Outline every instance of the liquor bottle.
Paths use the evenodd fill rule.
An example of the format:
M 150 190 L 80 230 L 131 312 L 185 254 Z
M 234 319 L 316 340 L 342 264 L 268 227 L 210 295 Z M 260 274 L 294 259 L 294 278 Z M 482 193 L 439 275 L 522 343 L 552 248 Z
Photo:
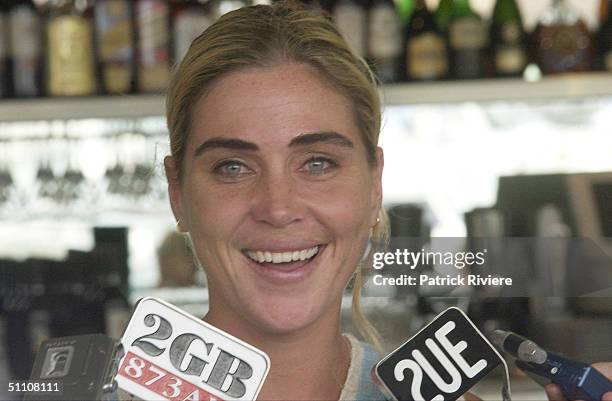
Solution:
M 401 29 L 399 17 L 394 4 L 392 0 L 375 0 L 368 11 L 368 57 L 375 71 L 382 82 L 387 83 L 396 81 L 398 77 L 398 62 L 402 52 Z
M 193 40 L 197 37 L 207 28 L 211 25 L 213 21 L 204 5 L 198 1 L 193 0 L 191 1 L 182 1 L 175 3 L 172 12 L 172 34 L 173 63 L 179 63 L 183 58 L 187 52 Z
M 136 0 L 135 5 L 138 43 L 137 47 L 138 51 L 137 63 L 138 67 L 138 92 L 161 92 L 166 89 L 169 77 L 169 57 L 170 45 L 169 22 L 169 7 L 165 0 Z
M 520 76 L 527 64 L 528 60 L 527 40 L 523 28 L 520 12 L 514 0 L 497 0 L 493 13 L 490 30 L 491 59 L 493 60 L 496 76 Z
M 367 14 L 365 8 L 355 0 L 339 0 L 333 11 L 333 19 L 339 31 L 348 44 L 351 49 L 358 57 L 366 57 L 366 34 Z
M 543 73 L 547 74 L 569 72 L 585 71 L 590 70 L 593 64 L 594 52 L 593 40 L 586 25 L 575 11 L 570 8 L 564 0 L 554 0 L 552 5 L 541 17 L 531 37 L 533 57 L 534 61 L 538 64 Z
M 7 22 L 7 11 L 6 4 L 0 3 L 0 98 L 8 97 L 9 95 L 10 82 L 9 65 L 10 65 L 8 57 L 9 49 L 9 42 Z
M 133 91 L 135 76 L 135 40 L 132 8 L 130 0 L 107 0 L 95 2 L 96 48 L 100 74 L 100 84 L 102 92 L 109 94 L 126 93 Z
M 485 77 L 488 73 L 490 67 L 487 55 L 488 39 L 488 34 L 483 20 L 471 8 L 468 0 L 454 0 L 453 6 L 447 32 L 448 38 L 450 70 L 450 74 L 453 78 L 460 79 L 472 79 Z
M 438 28 L 441 32 L 446 33 L 452 10 L 453 6 L 453 0 L 440 0 L 438 7 L 435 13 L 435 18 Z
M 446 77 L 448 72 L 448 65 L 446 44 L 443 37 L 438 29 L 432 13 L 428 10 L 424 0 L 417 0 L 414 11 L 404 29 L 403 33 L 405 54 L 404 53 L 405 66 L 404 75 L 407 80 L 433 80 Z
M 599 30 L 598 41 L 598 51 L 599 67 L 604 70 L 612 72 L 612 0 L 604 0 L 607 4 L 606 17 Z
M 608 12 L 610 11 L 610 6 L 609 4 L 610 0 L 600 0 L 599 7 L 599 16 L 598 14 L 599 20 L 599 27 L 603 26 L 608 16 Z
M 58 0 L 50 6 L 46 25 L 47 47 L 46 67 L 47 71 L 47 91 L 50 96 L 66 96 L 93 95 L 96 91 L 94 63 L 94 52 L 92 14 L 91 5 L 86 2 L 75 0 Z
M 41 82 L 42 64 L 42 50 L 41 23 L 40 18 L 35 6 L 31 0 L 21 0 L 16 2 L 10 10 L 9 17 L 10 46 L 12 50 L 13 95 L 17 97 L 34 97 L 42 94 Z
M 414 0 L 400 0 L 397 7 L 401 23 L 403 25 L 407 23 L 413 11 L 414 7 Z

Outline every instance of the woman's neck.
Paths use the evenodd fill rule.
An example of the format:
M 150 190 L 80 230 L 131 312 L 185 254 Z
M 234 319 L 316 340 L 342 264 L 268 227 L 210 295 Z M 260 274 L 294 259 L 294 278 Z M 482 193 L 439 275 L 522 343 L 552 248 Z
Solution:
M 287 333 L 272 333 L 263 331 L 238 316 L 228 319 L 228 311 L 218 312 L 212 307 L 204 318 L 205 321 L 266 352 L 271 360 L 271 367 L 258 399 L 267 401 L 278 400 L 337 400 L 344 384 L 350 363 L 351 353 L 349 342 L 341 334 L 339 324 L 340 307 L 327 316 L 323 316 L 314 323 L 295 332 Z

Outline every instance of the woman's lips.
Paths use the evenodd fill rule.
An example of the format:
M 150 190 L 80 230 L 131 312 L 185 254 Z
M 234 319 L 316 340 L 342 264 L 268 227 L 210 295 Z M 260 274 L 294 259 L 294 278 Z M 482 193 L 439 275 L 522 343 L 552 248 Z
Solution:
M 265 262 L 260 263 L 253 260 L 244 251 L 243 253 L 249 265 L 256 273 L 269 281 L 281 284 L 285 284 L 300 281 L 311 273 L 318 264 L 321 255 L 324 251 L 327 245 L 318 245 L 318 250 L 316 254 L 309 259 L 281 263 Z

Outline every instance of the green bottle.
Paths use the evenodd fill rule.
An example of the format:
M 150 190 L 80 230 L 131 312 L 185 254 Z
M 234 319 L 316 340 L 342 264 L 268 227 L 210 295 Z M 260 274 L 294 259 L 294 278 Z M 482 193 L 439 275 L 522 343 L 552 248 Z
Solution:
M 436 10 L 434 15 L 437 25 L 441 32 L 446 32 L 451 14 L 452 9 L 453 5 L 453 0 L 441 0 Z
M 400 0 L 397 6 L 398 12 L 400 19 L 401 23 L 403 24 L 407 23 L 411 15 L 414 8 L 414 1 L 412 0 Z
M 495 5 L 491 22 L 490 32 L 491 44 L 491 52 L 490 56 L 493 61 L 496 76 L 520 76 L 522 73 L 528 61 L 527 50 L 527 39 L 524 31 L 520 12 L 514 0 L 497 0 Z
M 450 60 L 450 69 L 451 77 L 457 79 L 472 79 L 484 77 L 488 75 L 489 63 L 487 55 L 488 51 L 488 33 L 484 22 L 479 15 L 474 12 L 470 6 L 469 0 L 454 0 L 447 31 Z

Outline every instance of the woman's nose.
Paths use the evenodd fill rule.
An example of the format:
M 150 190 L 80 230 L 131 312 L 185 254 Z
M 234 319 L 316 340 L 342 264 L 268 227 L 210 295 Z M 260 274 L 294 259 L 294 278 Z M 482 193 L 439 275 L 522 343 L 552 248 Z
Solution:
M 303 219 L 303 213 L 302 203 L 296 191 L 297 185 L 291 178 L 284 175 L 269 176 L 259 183 L 253 200 L 252 214 L 256 221 L 266 223 L 275 227 L 282 227 Z

